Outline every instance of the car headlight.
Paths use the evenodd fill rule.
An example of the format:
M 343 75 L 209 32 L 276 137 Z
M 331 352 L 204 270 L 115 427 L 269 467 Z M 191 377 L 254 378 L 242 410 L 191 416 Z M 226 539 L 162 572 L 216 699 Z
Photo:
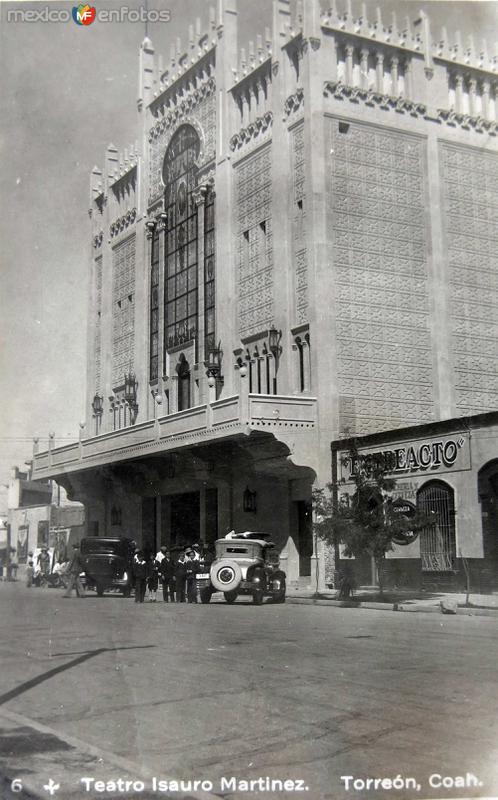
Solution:
M 128 580 L 128 576 L 126 570 L 123 574 L 123 580 Z

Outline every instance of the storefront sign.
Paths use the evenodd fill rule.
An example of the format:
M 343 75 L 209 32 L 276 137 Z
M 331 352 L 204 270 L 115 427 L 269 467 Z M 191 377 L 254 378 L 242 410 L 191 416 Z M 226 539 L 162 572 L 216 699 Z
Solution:
M 392 512 L 403 516 L 408 519 L 414 516 L 417 512 L 416 506 L 412 503 L 402 498 L 398 497 L 392 501 L 390 505 Z M 417 539 L 419 532 L 408 530 L 409 531 L 398 532 L 392 537 L 392 541 L 396 544 L 403 546 L 409 545 Z
M 453 469 L 470 469 L 469 433 L 460 433 L 453 436 L 428 440 L 420 440 L 407 444 L 392 446 L 381 450 L 370 452 L 361 451 L 356 458 L 344 453 L 341 462 L 343 467 L 342 476 L 347 480 L 353 478 L 360 466 L 368 472 L 380 471 L 389 474 L 443 472 Z

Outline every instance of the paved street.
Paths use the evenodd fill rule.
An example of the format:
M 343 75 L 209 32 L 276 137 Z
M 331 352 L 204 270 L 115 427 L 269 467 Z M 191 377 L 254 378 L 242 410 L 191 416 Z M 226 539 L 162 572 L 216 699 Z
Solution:
M 11 778 L 29 764 L 35 773 L 37 741 L 41 750 L 56 752 L 59 765 L 71 762 L 71 736 L 124 760 L 130 772 L 162 779 L 196 779 L 212 783 L 212 793 L 228 797 L 301 797 L 300 780 L 309 798 L 460 798 L 498 795 L 498 725 L 497 704 L 498 620 L 292 605 L 256 607 L 242 600 L 231 607 L 223 602 L 200 605 L 138 604 L 114 595 L 64 600 L 58 592 L 4 583 L 0 585 L 1 623 L 1 710 L 53 729 L 55 736 L 39 733 L 23 751 L 4 744 L 0 753 L 0 770 Z M 246 781 L 262 778 L 295 780 L 294 790 L 247 792 L 245 784 L 223 783 L 222 778 Z M 2 722 L 0 726 L 10 742 L 23 740 L 14 715 Z M 78 797 L 118 797 L 120 792 L 97 793 L 80 786 Z M 421 787 L 395 788 L 387 783 L 398 776 Z M 73 768 L 83 776 L 92 776 L 91 758 Z M 466 775 L 467 787 L 448 779 Z M 104 778 L 120 777 L 116 765 Z M 379 779 L 366 787 L 366 778 Z

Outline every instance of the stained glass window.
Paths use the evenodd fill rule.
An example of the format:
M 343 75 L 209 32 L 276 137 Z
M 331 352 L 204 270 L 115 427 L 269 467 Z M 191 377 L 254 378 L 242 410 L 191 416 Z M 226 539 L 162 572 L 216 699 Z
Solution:
M 205 358 L 210 350 L 216 347 L 215 332 L 215 211 L 214 192 L 210 189 L 207 195 L 205 204 L 204 231 L 204 259 L 205 307 L 204 311 L 205 315 Z
M 158 379 L 158 349 L 159 327 L 159 234 L 156 226 L 153 234 L 152 241 L 151 264 L 151 281 L 150 304 L 150 380 L 154 381 Z
M 167 228 L 165 261 L 166 269 L 165 292 L 165 326 L 164 333 L 165 351 L 195 339 L 197 334 L 197 262 L 198 258 L 197 235 L 197 208 L 192 195 L 195 184 L 196 162 L 200 147 L 199 139 L 195 130 L 190 125 L 183 125 L 177 132 L 172 139 L 165 156 L 163 177 L 165 185 L 165 209 L 167 216 Z

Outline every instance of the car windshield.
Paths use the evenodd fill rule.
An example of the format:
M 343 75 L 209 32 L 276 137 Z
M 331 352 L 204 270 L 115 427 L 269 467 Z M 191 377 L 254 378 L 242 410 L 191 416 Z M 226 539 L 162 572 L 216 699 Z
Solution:
M 81 542 L 81 552 L 83 555 L 106 554 L 113 554 L 121 556 L 126 556 L 126 543 L 123 541 L 113 541 L 101 539 L 88 539 Z

